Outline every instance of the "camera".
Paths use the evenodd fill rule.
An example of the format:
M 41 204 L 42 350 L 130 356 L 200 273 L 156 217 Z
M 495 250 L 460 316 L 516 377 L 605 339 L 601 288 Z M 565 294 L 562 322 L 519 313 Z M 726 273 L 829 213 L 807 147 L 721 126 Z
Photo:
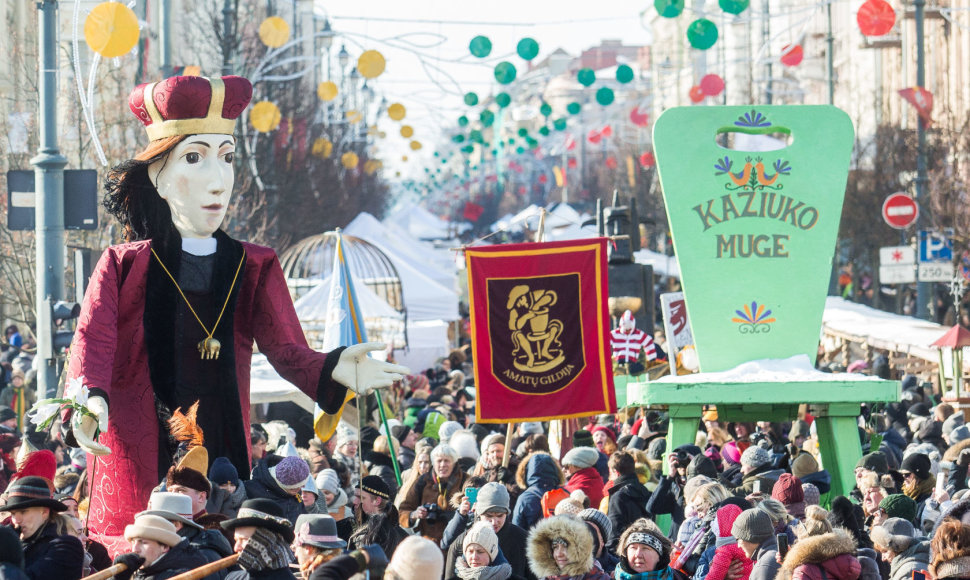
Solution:
M 428 523 L 435 523 L 438 519 L 441 514 L 441 508 L 437 504 L 433 503 L 427 503 L 422 506 L 427 510 L 427 515 L 425 519 Z
M 690 462 L 690 457 L 687 451 L 683 450 L 676 450 L 674 453 L 677 464 L 681 467 L 686 467 Z

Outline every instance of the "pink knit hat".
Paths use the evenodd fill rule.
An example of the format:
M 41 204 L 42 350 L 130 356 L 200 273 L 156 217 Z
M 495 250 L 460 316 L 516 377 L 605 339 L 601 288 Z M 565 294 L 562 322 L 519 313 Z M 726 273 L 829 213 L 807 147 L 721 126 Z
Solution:
M 731 464 L 740 464 L 741 453 L 737 446 L 736 442 L 730 441 L 725 444 L 721 452 L 723 458 Z

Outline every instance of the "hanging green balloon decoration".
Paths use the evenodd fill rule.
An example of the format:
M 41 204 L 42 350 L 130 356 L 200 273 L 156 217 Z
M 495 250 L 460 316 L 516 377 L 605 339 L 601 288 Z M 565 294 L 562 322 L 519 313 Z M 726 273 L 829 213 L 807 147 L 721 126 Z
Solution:
M 627 65 L 618 65 L 616 72 L 616 79 L 619 83 L 624 84 L 628 83 L 634 79 L 634 73 L 631 67 Z
M 572 102 L 567 105 L 567 112 L 572 115 L 580 114 L 582 108 L 581 104 L 577 102 Z
M 702 50 L 706 50 L 712 47 L 716 42 L 718 38 L 718 30 L 716 24 L 707 19 L 702 18 L 696 20 L 690 24 L 687 30 L 687 38 L 692 47 Z
M 566 129 L 567 123 L 566 119 L 561 118 L 555 120 L 553 124 L 555 130 L 562 131 Z
M 521 137 L 524 137 L 528 135 L 528 129 L 523 127 L 517 130 L 517 134 Z
M 685 4 L 684 0 L 654 0 L 654 6 L 659 15 L 665 18 L 675 18 L 681 14 L 685 8 Z
M 485 36 L 479 35 L 472 39 L 469 45 L 469 49 L 472 55 L 479 58 L 486 58 L 491 52 L 492 48 L 492 44 L 489 38 Z
M 473 92 L 469 92 L 464 95 L 464 101 L 467 106 L 474 106 L 478 104 L 479 100 L 478 95 Z
M 506 85 L 511 83 L 515 80 L 517 72 L 515 66 L 511 63 L 504 61 L 497 64 L 494 69 L 494 77 L 499 84 Z
M 583 68 L 578 71 L 577 75 L 577 79 L 580 84 L 586 87 L 588 87 L 595 83 L 596 78 L 595 73 L 592 69 L 588 68 Z
M 538 55 L 539 49 L 539 45 L 534 39 L 526 37 L 520 40 L 517 45 L 517 53 L 523 60 L 530 61 Z
M 463 115 L 458 118 L 458 122 L 459 126 L 464 127 L 468 125 L 469 123 L 469 119 L 465 116 Z
M 548 136 L 550 132 L 550 130 L 548 126 L 543 126 L 537 131 L 543 136 Z
M 483 138 L 482 134 L 480 130 L 475 129 L 475 130 L 470 131 L 469 136 L 470 140 L 476 143 L 483 143 Z
M 520 146 L 515 149 L 516 153 L 521 155 L 522 154 L 526 151 L 525 150 L 523 147 Z
M 495 96 L 495 100 L 499 107 L 504 108 L 510 105 L 511 101 L 511 97 L 505 92 L 502 92 Z
M 456 143 L 461 143 L 465 141 L 465 136 L 462 134 L 457 134 L 452 137 L 452 141 Z
M 595 96 L 596 100 L 600 105 L 605 106 L 612 104 L 614 102 L 615 96 L 614 91 L 608 87 L 600 87 L 597 91 Z
M 552 114 L 552 106 L 544 101 L 540 107 L 539 111 L 543 116 L 547 117 Z
M 489 127 L 493 125 L 495 118 L 495 116 L 493 112 L 489 110 L 484 110 L 480 115 L 480 121 L 484 127 Z
M 749 7 L 749 0 L 719 0 L 719 7 L 725 12 L 736 15 L 741 13 Z

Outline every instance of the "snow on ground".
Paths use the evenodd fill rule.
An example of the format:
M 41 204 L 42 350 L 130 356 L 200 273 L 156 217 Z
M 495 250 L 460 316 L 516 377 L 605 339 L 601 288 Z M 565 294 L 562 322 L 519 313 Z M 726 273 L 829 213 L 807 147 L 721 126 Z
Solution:
M 801 354 L 785 359 L 765 359 L 750 361 L 726 371 L 679 376 L 669 376 L 658 379 L 655 383 L 691 384 L 700 382 L 709 383 L 782 383 L 832 381 L 836 382 L 881 380 L 876 377 L 852 373 L 827 373 L 816 370 L 811 363 L 807 355 Z

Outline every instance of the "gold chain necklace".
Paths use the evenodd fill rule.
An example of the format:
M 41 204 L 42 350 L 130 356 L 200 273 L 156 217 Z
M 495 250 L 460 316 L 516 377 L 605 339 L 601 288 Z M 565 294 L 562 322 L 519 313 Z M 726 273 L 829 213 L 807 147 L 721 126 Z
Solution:
M 211 331 L 207 329 L 197 314 L 186 296 L 173 276 L 162 261 L 153 248 L 150 249 L 152 253 L 164 271 L 172 281 L 188 308 L 207 335 L 205 339 L 201 341 L 197 344 L 197 349 L 200 353 L 200 358 L 204 360 L 215 360 L 219 358 L 221 347 L 220 341 L 214 338 L 213 335 L 218 326 L 227 307 L 240 272 L 246 258 L 246 254 L 244 250 L 225 301 L 214 325 Z

